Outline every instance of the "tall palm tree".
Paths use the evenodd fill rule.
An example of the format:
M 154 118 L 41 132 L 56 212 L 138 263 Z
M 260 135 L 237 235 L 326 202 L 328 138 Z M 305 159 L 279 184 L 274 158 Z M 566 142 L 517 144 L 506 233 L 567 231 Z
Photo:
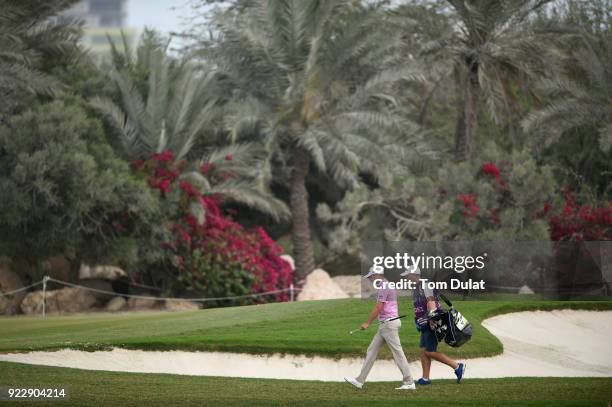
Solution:
M 516 136 L 513 121 L 518 114 L 518 104 L 513 91 L 513 80 L 527 76 L 536 76 L 543 75 L 546 69 L 550 69 L 548 54 L 543 46 L 544 33 L 531 28 L 528 19 L 530 15 L 552 0 L 448 0 L 457 13 L 458 25 L 449 36 L 441 39 L 433 49 L 445 50 L 454 62 L 454 75 L 460 97 L 455 132 L 455 157 L 459 162 L 470 158 L 479 109 L 483 98 L 495 123 L 499 125 L 506 124 L 513 141 Z
M 0 9 L 0 100 L 0 114 L 8 110 L 27 94 L 53 94 L 61 85 L 51 76 L 45 73 L 42 68 L 45 62 L 54 57 L 65 58 L 74 55 L 78 50 L 77 44 L 81 34 L 81 24 L 75 20 L 55 17 L 60 13 L 78 0 L 4 0 Z
M 309 220 L 309 206 L 306 180 L 310 170 L 329 177 L 342 187 L 351 188 L 358 184 L 360 171 L 375 173 L 376 165 L 387 160 L 384 148 L 389 134 L 397 134 L 409 126 L 394 109 L 393 86 L 398 80 L 416 76 L 401 65 L 401 53 L 395 52 L 402 43 L 398 33 L 384 23 L 385 16 L 376 10 L 369 9 L 351 0 L 266 0 L 243 3 L 244 9 L 227 11 L 216 15 L 216 29 L 220 34 L 217 43 L 207 54 L 233 83 L 233 103 L 225 120 L 234 139 L 239 140 L 248 135 L 256 134 L 269 155 L 264 173 L 269 178 L 273 162 L 286 170 L 292 219 L 292 237 L 297 274 L 303 277 L 315 268 Z M 282 173 L 274 176 L 282 179 Z
M 289 217 L 286 205 L 273 197 L 262 188 L 257 188 L 254 179 L 253 169 L 261 160 L 261 151 L 249 144 L 235 144 L 219 148 L 209 140 L 207 152 L 198 160 L 193 160 L 189 155 L 197 138 L 203 138 L 206 130 L 214 121 L 222 95 L 218 72 L 205 66 L 172 60 L 168 55 L 168 43 L 155 32 L 146 30 L 135 53 L 131 51 L 128 40 L 123 36 L 123 51 L 119 51 L 111 40 L 113 66 L 108 74 L 120 92 L 120 104 L 106 98 L 95 97 L 90 100 L 91 106 L 101 113 L 119 132 L 126 156 L 132 160 L 142 158 L 168 150 L 174 152 L 174 159 L 178 161 L 189 158 L 193 169 L 184 173 L 183 177 L 188 178 L 202 189 L 203 193 L 221 195 L 225 198 L 261 211 L 277 219 Z M 233 177 L 212 186 L 198 170 L 204 163 L 213 165 L 215 171 L 231 173 Z
M 583 35 L 583 45 L 575 49 L 565 61 L 566 70 L 565 75 L 546 80 L 542 80 L 539 84 L 539 91 L 551 100 L 546 106 L 528 115 L 522 124 L 527 131 L 534 131 L 546 136 L 546 144 L 553 143 L 571 130 L 593 127 L 598 130 L 600 148 L 605 152 L 609 152 L 612 145 L 612 31 L 607 33 Z

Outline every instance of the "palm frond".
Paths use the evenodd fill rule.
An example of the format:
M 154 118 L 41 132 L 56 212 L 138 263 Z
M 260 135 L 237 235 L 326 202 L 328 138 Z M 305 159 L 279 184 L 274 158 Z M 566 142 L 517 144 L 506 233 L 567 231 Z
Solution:
M 121 133 L 121 141 L 131 157 L 143 157 L 147 151 L 150 151 L 150 146 L 143 144 L 143 140 L 138 137 L 138 131 L 132 124 L 129 118 L 125 114 L 122 109 L 109 99 L 105 99 L 98 97 L 94 97 L 88 102 L 92 107 L 106 117 L 109 122 Z
M 230 180 L 221 184 L 213 186 L 210 191 L 213 194 L 219 194 L 228 200 L 248 207 L 257 210 L 270 216 L 276 221 L 285 220 L 290 218 L 290 213 L 285 203 L 270 195 L 253 188 L 249 182 Z

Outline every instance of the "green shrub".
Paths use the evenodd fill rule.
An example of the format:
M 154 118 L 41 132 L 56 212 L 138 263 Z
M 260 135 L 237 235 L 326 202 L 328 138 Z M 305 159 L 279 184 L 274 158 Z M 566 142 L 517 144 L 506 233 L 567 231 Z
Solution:
M 82 261 L 129 261 L 141 257 L 136 240 L 140 235 L 153 239 L 158 201 L 143 182 L 133 177 L 127 164 L 116 158 L 109 147 L 101 143 L 101 130 L 98 122 L 89 118 L 80 107 L 61 101 L 41 105 L 9 119 L 0 125 L 0 242 L 0 253 L 19 263 L 28 263 L 21 269 L 33 279 L 40 261 L 53 255 L 67 255 L 77 265 Z M 147 245 L 142 244 L 145 253 Z

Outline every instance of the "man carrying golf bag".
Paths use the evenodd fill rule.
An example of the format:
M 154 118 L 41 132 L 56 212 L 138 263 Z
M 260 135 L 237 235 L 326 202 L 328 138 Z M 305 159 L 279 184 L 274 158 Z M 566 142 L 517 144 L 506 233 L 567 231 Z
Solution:
M 466 366 L 465 363 L 458 363 L 443 353 L 437 351 L 438 341 L 435 330 L 437 325 L 435 320 L 442 311 L 439 300 L 440 298 L 436 290 L 424 288 L 420 282 L 420 271 L 418 267 L 414 267 L 400 275 L 406 276 L 412 281 L 417 283 L 413 295 L 413 303 L 414 307 L 416 328 L 420 333 L 420 358 L 422 369 L 422 377 L 416 381 L 416 385 L 428 385 L 432 383 L 430 379 L 430 372 L 432 360 L 445 364 L 452 368 L 457 378 L 457 383 L 460 383 L 464 375 Z
M 378 355 L 379 350 L 384 343 L 388 345 L 391 351 L 395 362 L 403 376 L 403 384 L 395 389 L 402 390 L 415 390 L 415 385 L 409 367 L 408 362 L 400 342 L 399 331 L 401 324 L 400 317 L 398 313 L 397 296 L 396 291 L 383 286 L 383 288 L 377 289 L 377 302 L 368 319 L 368 320 L 359 327 L 363 330 L 367 329 L 374 320 L 378 317 L 379 321 L 379 327 L 377 332 L 368 348 L 365 360 L 360 374 L 356 378 L 348 377 L 344 377 L 345 381 L 360 389 L 361 389 Z M 381 280 L 385 281 L 383 272 L 378 272 L 371 268 L 364 278 L 370 279 L 373 283 L 377 280 Z

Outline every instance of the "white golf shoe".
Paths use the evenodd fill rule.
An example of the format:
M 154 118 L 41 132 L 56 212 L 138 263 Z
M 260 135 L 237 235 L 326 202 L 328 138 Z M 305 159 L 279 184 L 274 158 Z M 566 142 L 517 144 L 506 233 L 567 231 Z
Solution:
M 414 383 L 410 384 L 405 383 L 395 389 L 398 390 L 415 390 L 416 388 L 415 384 Z
M 344 380 L 348 383 L 352 384 L 354 386 L 359 389 L 362 389 L 363 387 L 363 383 L 360 382 L 353 378 L 349 377 L 344 377 Z

